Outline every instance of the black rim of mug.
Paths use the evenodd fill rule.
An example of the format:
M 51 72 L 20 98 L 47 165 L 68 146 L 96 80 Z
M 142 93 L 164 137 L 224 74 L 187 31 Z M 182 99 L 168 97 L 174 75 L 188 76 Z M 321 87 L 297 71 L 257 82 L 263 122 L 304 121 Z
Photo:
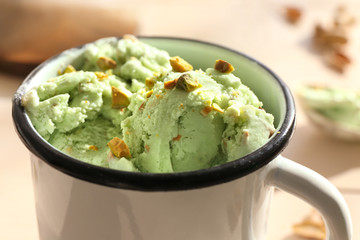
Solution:
M 244 176 L 258 169 L 267 164 L 279 155 L 288 143 L 293 133 L 295 126 L 295 105 L 291 92 L 284 82 L 272 71 L 264 65 L 256 60 L 242 53 L 235 50 L 212 43 L 191 39 L 172 37 L 138 37 L 145 38 L 175 40 L 195 42 L 203 44 L 215 46 L 235 53 L 244 57 L 254 62 L 267 71 L 277 82 L 280 86 L 284 95 L 286 106 L 286 111 L 283 123 L 276 134 L 262 147 L 248 155 L 239 159 L 217 166 L 211 168 L 187 172 L 169 173 L 142 173 L 121 171 L 92 165 L 75 159 L 59 151 L 45 141 L 34 129 L 21 104 L 21 98 L 25 91 L 27 85 L 40 69 L 44 68 L 50 61 L 54 61 L 60 54 L 49 59 L 42 63 L 29 74 L 14 95 L 13 99 L 12 114 L 15 127 L 20 138 L 28 149 L 35 155 L 54 168 L 68 175 L 90 182 L 110 187 L 144 191 L 173 191 L 199 188 L 211 186 L 227 182 Z M 78 47 L 82 49 L 83 45 Z

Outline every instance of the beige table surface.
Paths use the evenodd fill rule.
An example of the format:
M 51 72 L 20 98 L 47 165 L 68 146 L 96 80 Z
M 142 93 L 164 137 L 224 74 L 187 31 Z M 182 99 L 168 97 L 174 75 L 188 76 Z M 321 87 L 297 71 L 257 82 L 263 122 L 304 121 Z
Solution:
M 139 16 L 140 26 L 139 35 L 179 36 L 208 41 L 224 45 L 243 52 L 259 60 L 276 72 L 289 86 L 294 93 L 300 85 L 307 83 L 326 83 L 349 87 L 360 87 L 360 65 L 359 61 L 360 45 L 360 1 L 332 1 L 310 0 L 298 2 L 296 6 L 301 6 L 304 14 L 298 25 L 294 26 L 284 21 L 281 14 L 284 4 L 296 4 L 296 1 L 274 0 L 252 1 L 248 0 L 204 1 L 195 1 L 185 0 L 181 5 L 173 1 L 157 0 L 158 4 L 153 5 L 134 0 L 134 6 L 141 3 L 143 7 L 133 12 Z M 0 239 L 9 240 L 37 240 L 38 237 L 28 153 L 14 131 L 11 116 L 11 97 L 24 76 L 0 72 L 0 149 L 2 153 L 0 160 Z M 295 134 L 283 155 L 320 173 L 336 185 L 343 194 L 350 208 L 354 226 L 354 239 L 360 239 L 360 144 L 342 142 L 328 137 L 313 126 L 307 119 L 295 98 L 297 105 L 298 120 Z M 308 45 L 315 22 L 328 23 L 335 9 L 340 3 L 348 7 L 350 13 L 357 17 L 358 22 L 351 31 L 351 40 L 349 44 L 349 53 L 353 61 L 349 69 L 343 74 L 336 73 L 325 66 L 317 54 L 310 50 Z M 300 200 L 286 193 L 275 191 L 269 218 L 268 240 L 300 240 L 292 234 L 291 226 L 311 211 L 311 207 Z

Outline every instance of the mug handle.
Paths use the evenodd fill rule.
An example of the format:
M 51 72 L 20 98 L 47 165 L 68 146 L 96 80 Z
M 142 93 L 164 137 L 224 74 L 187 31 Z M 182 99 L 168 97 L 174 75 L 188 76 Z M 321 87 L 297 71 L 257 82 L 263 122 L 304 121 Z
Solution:
M 285 191 L 302 199 L 311 205 L 319 211 L 323 217 L 325 223 L 327 240 L 352 240 L 352 225 L 350 212 L 343 197 L 336 187 L 325 178 L 316 172 L 289 159 L 279 156 L 268 173 L 267 178 L 267 182 L 271 185 Z

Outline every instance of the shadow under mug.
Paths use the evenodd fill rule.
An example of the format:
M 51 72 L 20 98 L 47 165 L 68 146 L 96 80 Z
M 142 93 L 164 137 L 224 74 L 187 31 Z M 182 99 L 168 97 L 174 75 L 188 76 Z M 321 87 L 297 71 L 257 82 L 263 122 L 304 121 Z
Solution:
M 35 192 L 36 211 L 41 240 L 117 239 L 156 240 L 162 239 L 231 240 L 261 240 L 266 238 L 266 228 L 271 196 L 275 187 L 295 195 L 309 203 L 321 213 L 325 221 L 328 240 L 350 240 L 352 235 L 351 217 L 345 201 L 339 192 L 328 180 L 311 170 L 281 156 L 281 151 L 287 146 L 295 127 L 295 108 L 292 96 L 287 86 L 269 69 L 254 59 L 239 52 L 218 45 L 200 41 L 180 38 L 156 37 L 140 37 L 141 41 L 169 52 L 171 56 L 179 55 L 188 61 L 196 68 L 205 69 L 214 65 L 215 60 L 221 58 L 231 63 L 235 68 L 234 74 L 241 78 L 242 82 L 251 88 L 264 104 L 264 108 L 274 115 L 277 131 L 263 147 L 246 156 L 223 165 L 196 171 L 159 174 L 127 172 L 94 166 L 69 157 L 51 146 L 34 129 L 21 104 L 21 96 L 31 88 L 56 75 L 57 71 L 68 64 L 80 61 L 84 46 L 68 50 L 46 61 L 39 66 L 27 77 L 14 95 L 12 113 L 15 126 L 20 137 L 31 153 L 33 183 Z M 119 38 L 106 38 L 99 41 L 117 41 Z

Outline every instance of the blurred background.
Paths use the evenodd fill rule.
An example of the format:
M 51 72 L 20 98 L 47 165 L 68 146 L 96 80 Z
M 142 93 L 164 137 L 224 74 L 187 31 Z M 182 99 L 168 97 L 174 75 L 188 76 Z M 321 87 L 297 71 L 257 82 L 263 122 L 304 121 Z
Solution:
M 190 38 L 219 44 L 242 52 L 262 62 L 280 76 L 293 92 L 297 106 L 297 126 L 295 134 L 283 155 L 320 173 L 336 185 L 343 194 L 349 205 L 354 223 L 354 239 L 360 239 L 360 230 L 355 226 L 360 224 L 360 156 L 360 144 L 356 142 L 347 142 L 332 138 L 322 132 L 310 122 L 300 104 L 296 93 L 301 86 L 308 84 L 322 84 L 357 89 L 360 85 L 360 67 L 359 63 L 360 43 L 360 0 L 224 0 L 220 1 L 208 0 L 155 0 L 151 1 L 139 0 L 126 1 L 106 0 L 61 0 L 0 0 L 0 149 L 4 153 L 0 159 L 0 239 L 38 239 L 29 161 L 27 149 L 22 145 L 13 128 L 11 116 L 11 97 L 26 75 L 41 62 L 65 49 L 93 41 L 101 37 L 118 36 L 129 33 L 141 36 L 166 36 Z M 269 240 L 296 240 L 303 239 L 294 234 L 293 225 L 302 221 L 311 211 L 311 207 L 286 193 L 275 191 L 269 222 Z M 313 43 L 316 39 L 316 26 L 321 26 L 322 30 L 331 29 L 340 7 L 342 14 L 341 19 L 344 25 L 339 36 L 347 41 L 340 47 L 341 59 L 338 55 L 326 54 Z

